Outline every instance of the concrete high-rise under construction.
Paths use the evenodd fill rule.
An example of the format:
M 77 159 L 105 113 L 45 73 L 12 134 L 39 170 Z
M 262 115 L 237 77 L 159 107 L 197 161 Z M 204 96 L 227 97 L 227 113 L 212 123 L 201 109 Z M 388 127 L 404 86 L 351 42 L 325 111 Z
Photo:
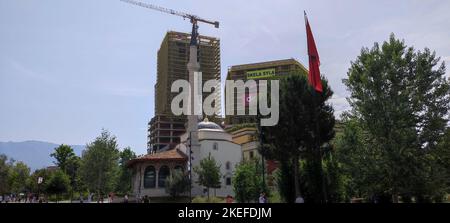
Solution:
M 173 148 L 177 144 L 180 142 L 179 136 L 185 132 L 187 119 L 186 115 L 176 116 L 171 112 L 171 104 L 172 100 L 178 93 L 171 93 L 171 86 L 173 82 L 180 79 L 189 80 L 189 75 L 187 67 L 189 58 L 191 34 L 169 31 L 163 40 L 159 50 L 157 58 L 157 80 L 155 86 L 155 115 L 148 124 L 148 151 L 155 151 Z M 220 40 L 214 37 L 200 36 L 198 38 L 198 50 L 197 54 L 202 74 L 203 83 L 208 80 L 213 79 L 220 80 Z M 220 113 L 220 103 L 221 97 L 219 93 L 215 96 L 218 110 L 216 114 Z M 203 93 L 203 99 L 205 99 L 211 93 Z M 220 92 L 220 85 L 218 84 L 216 92 Z

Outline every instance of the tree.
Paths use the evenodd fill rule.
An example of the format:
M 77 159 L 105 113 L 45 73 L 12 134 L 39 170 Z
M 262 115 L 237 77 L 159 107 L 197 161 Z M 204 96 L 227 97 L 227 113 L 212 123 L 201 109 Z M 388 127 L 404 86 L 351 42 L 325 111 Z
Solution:
M 11 161 L 8 161 L 8 157 L 6 155 L 2 154 L 0 154 L 0 195 L 10 192 L 10 187 L 9 178 L 12 164 Z
M 292 162 L 292 160 L 286 159 L 281 161 L 280 162 L 280 166 L 274 173 L 276 185 L 283 201 L 287 203 L 294 203 L 296 196 L 295 182 L 294 172 L 293 174 L 294 168 Z
M 70 146 L 62 144 L 56 148 L 54 153 L 50 154 L 50 156 L 56 159 L 56 162 L 54 162 L 58 167 L 66 173 L 67 173 L 68 166 L 76 156 L 73 150 Z
M 323 160 L 325 186 L 327 194 L 327 201 L 333 203 L 341 202 L 345 201 L 346 196 L 345 185 L 345 178 L 342 172 L 341 165 L 335 157 L 336 153 L 333 151 L 327 152 Z M 334 146 L 333 149 L 334 151 Z
M 343 121 L 344 127 L 343 133 L 335 139 L 335 157 L 340 164 L 341 173 L 346 182 L 345 183 L 346 190 L 345 192 L 347 201 L 354 197 L 363 198 L 371 198 L 377 195 L 380 196 L 383 194 L 383 189 L 378 182 L 382 181 L 384 177 L 380 167 L 381 163 L 377 155 L 379 152 L 377 147 L 371 147 L 369 143 L 370 141 L 368 134 L 364 131 L 357 120 L 346 117 Z
M 60 195 L 69 191 L 70 189 L 70 180 L 69 176 L 63 171 L 61 170 L 57 170 L 51 174 L 49 179 L 45 182 L 45 189 L 47 193 L 51 194 L 55 194 L 57 198 L 56 200 L 58 201 Z
M 35 170 L 27 180 L 27 187 L 30 192 L 37 193 L 41 192 L 45 190 L 44 185 L 50 178 L 51 174 L 51 173 L 48 169 L 44 168 L 42 169 Z M 38 178 L 41 177 L 42 177 L 43 181 L 39 186 L 38 182 Z
M 438 148 L 435 153 L 436 161 L 439 165 L 445 167 L 449 167 L 450 165 L 450 127 L 448 127 L 444 136 L 441 140 L 438 145 Z M 450 168 L 445 168 L 444 175 L 446 187 L 445 185 L 445 190 L 449 195 L 450 193 Z
M 221 175 L 220 172 L 220 167 L 216 162 L 214 158 L 209 154 L 208 158 L 203 159 L 200 161 L 200 165 L 194 167 L 194 172 L 198 174 L 198 179 L 197 183 L 207 188 L 207 194 L 209 200 L 209 189 L 212 188 L 220 188 L 221 185 L 220 180 Z
M 419 202 L 429 202 L 433 201 L 438 202 L 443 202 L 446 197 L 445 197 L 450 191 L 450 128 L 446 129 L 445 133 L 439 141 L 435 149 L 429 152 L 431 153 L 422 158 L 426 160 L 424 163 L 429 165 L 423 167 L 425 169 L 422 173 L 421 177 L 425 178 L 424 180 L 417 182 L 416 187 L 415 194 Z
M 82 183 L 79 178 L 79 174 L 77 173 L 80 166 L 81 161 L 79 157 L 74 154 L 73 148 L 67 145 L 61 144 L 61 145 L 56 148 L 55 147 L 55 152 L 50 155 L 50 156 L 55 158 L 56 162 L 55 163 L 63 172 L 69 176 L 70 180 L 71 189 L 79 191 L 82 187 Z M 72 197 L 73 193 L 71 193 Z
M 117 175 L 119 167 L 119 152 L 116 137 L 110 135 L 109 131 L 103 130 L 100 136 L 97 137 L 93 142 L 88 144 L 81 161 L 80 172 L 82 178 L 87 187 L 90 191 L 94 191 L 99 195 L 109 192 L 114 189 L 117 181 Z
M 334 132 L 333 128 L 335 123 L 332 106 L 326 102 L 331 97 L 333 93 L 325 79 L 322 80 L 323 92 L 318 94 L 309 84 L 306 75 L 291 75 L 281 80 L 280 85 L 279 112 L 281 115 L 277 126 L 265 127 L 261 128 L 263 139 L 266 144 L 260 149 L 260 153 L 265 157 L 280 161 L 285 167 L 290 166 L 293 170 L 293 174 L 289 175 L 295 180 L 288 180 L 284 183 L 294 182 L 294 188 L 296 196 L 300 194 L 299 170 L 300 158 L 309 166 L 310 175 L 308 187 L 321 189 L 319 193 L 315 193 L 313 198 L 315 202 L 325 202 L 326 198 L 326 184 L 324 177 L 322 159 L 329 150 L 329 142 L 334 136 Z M 283 197 L 287 201 L 293 201 L 293 198 Z
M 9 185 L 11 189 L 11 192 L 16 193 L 18 193 L 25 192 L 27 180 L 30 174 L 30 168 L 24 163 L 20 161 L 19 162 L 15 162 L 13 166 L 11 167 L 9 177 Z
M 189 190 L 190 182 L 188 177 L 182 170 L 176 169 L 167 177 L 166 182 L 166 192 L 170 194 L 171 196 L 175 198 L 179 196 L 181 194 Z
M 256 160 L 249 160 L 251 161 L 244 162 L 237 166 L 233 176 L 233 189 L 235 193 L 236 200 L 239 202 L 250 202 L 258 198 L 260 192 L 267 188 L 263 188 L 262 183 L 263 185 L 261 174 L 261 164 Z
M 73 157 L 69 159 L 66 165 L 66 171 L 63 171 L 69 176 L 70 180 L 70 183 L 72 191 L 81 191 L 84 189 L 84 185 L 80 177 L 79 168 L 80 170 L 81 162 L 81 158 L 77 156 L 73 156 Z
M 132 151 L 130 147 L 125 148 L 121 153 L 120 151 L 120 162 L 119 160 L 120 166 L 120 170 L 119 177 L 117 185 L 116 190 L 123 193 L 127 193 L 131 191 L 131 188 L 132 170 L 127 167 L 127 162 L 132 159 L 136 158 L 136 154 Z
M 407 48 L 403 41 L 398 40 L 392 33 L 388 41 L 384 42 L 381 47 L 376 42 L 372 49 L 363 48 L 359 57 L 352 63 L 348 73 L 348 78 L 344 82 L 350 93 L 349 102 L 352 108 L 349 116 L 356 121 L 366 136 L 363 141 L 369 153 L 364 157 L 356 157 L 356 159 L 365 158 L 370 159 L 370 164 L 378 167 L 370 167 L 378 174 L 376 184 L 370 187 L 379 187 L 375 189 L 389 194 L 393 202 L 398 202 L 399 195 L 406 197 L 414 195 L 418 198 L 423 195 L 430 197 L 440 193 L 442 189 L 430 190 L 430 183 L 442 185 L 442 167 L 436 162 L 436 158 L 433 154 L 447 126 L 450 107 L 450 87 L 449 82 L 445 77 L 445 67 L 444 63 L 439 64 L 439 58 L 427 48 L 423 51 L 416 51 L 411 47 Z

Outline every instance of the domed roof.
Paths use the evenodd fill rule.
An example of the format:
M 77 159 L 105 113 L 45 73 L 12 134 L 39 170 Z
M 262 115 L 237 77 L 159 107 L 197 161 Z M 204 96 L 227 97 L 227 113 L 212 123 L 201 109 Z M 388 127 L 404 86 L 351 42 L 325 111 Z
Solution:
M 223 131 L 222 127 L 221 127 L 217 124 L 213 122 L 210 122 L 206 117 L 203 121 L 198 123 L 198 130 L 210 130 Z

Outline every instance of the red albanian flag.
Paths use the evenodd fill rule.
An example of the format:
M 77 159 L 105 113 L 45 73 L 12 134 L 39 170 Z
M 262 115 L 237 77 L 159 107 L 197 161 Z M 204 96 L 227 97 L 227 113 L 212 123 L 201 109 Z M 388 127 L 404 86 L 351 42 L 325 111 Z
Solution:
M 309 83 L 313 86 L 315 90 L 319 92 L 323 92 L 323 90 L 320 75 L 320 71 L 319 67 L 320 65 L 320 61 L 313 35 L 305 12 L 306 31 L 307 33 L 307 42 L 309 61 L 309 71 L 308 75 Z

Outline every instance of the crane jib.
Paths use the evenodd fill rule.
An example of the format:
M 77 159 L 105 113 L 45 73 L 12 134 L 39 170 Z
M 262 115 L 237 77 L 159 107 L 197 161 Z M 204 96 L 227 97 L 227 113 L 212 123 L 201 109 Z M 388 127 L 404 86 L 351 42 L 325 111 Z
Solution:
M 133 0 L 119 0 L 130 4 L 131 4 L 151 9 L 170 14 L 180 16 L 184 18 L 189 18 L 191 21 L 191 23 L 195 23 L 198 21 L 214 25 L 215 28 L 219 28 L 219 22 L 217 21 L 212 21 L 204 19 L 197 17 L 197 16 L 182 12 L 179 12 L 175 10 L 162 7 L 151 4 L 146 3 Z

